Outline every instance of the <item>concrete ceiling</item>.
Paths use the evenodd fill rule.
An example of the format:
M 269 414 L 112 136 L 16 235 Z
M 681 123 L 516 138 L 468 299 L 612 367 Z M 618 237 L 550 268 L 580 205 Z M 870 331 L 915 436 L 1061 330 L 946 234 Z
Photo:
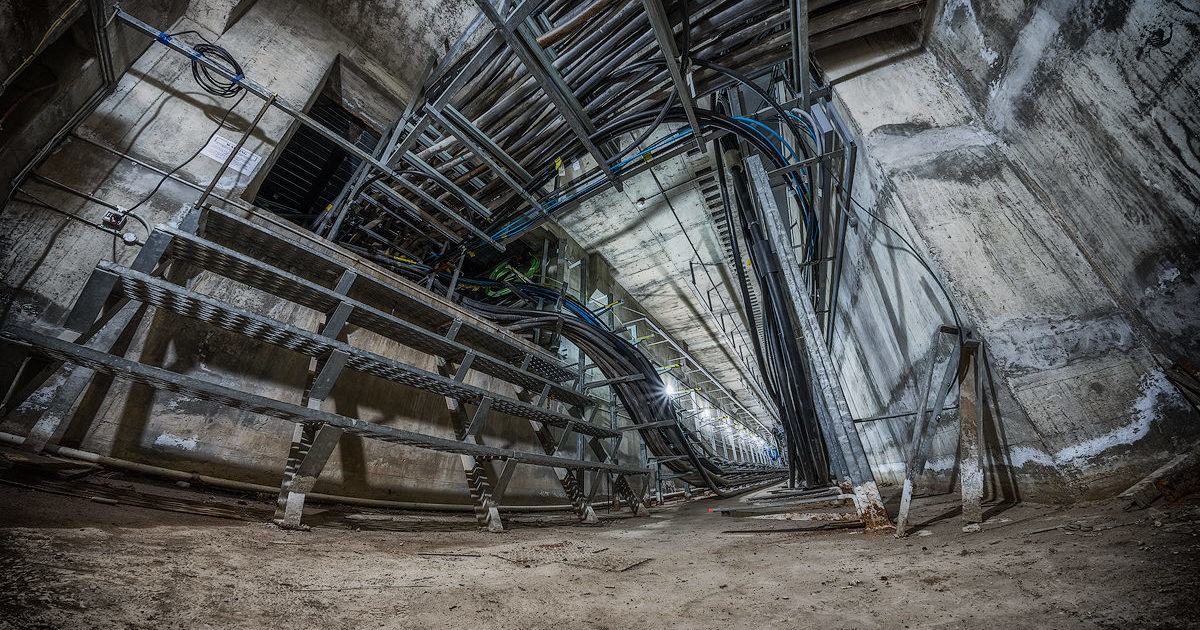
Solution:
M 375 58 L 398 78 L 411 86 L 418 82 L 433 55 L 440 58 L 467 27 L 479 10 L 474 0 L 309 0 L 309 6 L 326 16 L 336 27 L 355 38 L 364 51 Z
M 752 343 L 733 291 L 736 284 L 702 190 L 711 179 L 711 152 L 676 157 L 649 172 L 624 180 L 624 191 L 610 189 L 555 218 L 585 249 L 601 254 L 618 273 L 617 281 L 646 308 L 658 323 L 761 422 L 771 425 L 769 408 L 750 383 L 760 377 L 753 366 Z M 697 373 L 691 380 L 698 386 L 703 378 Z

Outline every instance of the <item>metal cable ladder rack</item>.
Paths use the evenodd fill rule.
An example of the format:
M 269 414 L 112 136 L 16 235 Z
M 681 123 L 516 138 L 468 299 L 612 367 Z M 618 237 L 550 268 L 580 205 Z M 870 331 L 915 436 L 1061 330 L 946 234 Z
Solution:
M 298 528 L 304 502 L 342 433 L 460 455 L 479 524 L 500 531 L 498 505 L 518 463 L 552 468 L 581 521 L 596 522 L 591 500 L 600 484 L 596 477 L 588 494 L 576 472 L 612 476 L 613 494 L 641 514 L 650 469 L 618 464 L 602 440 L 625 434 L 591 423 L 599 401 L 584 392 L 577 376 L 544 350 L 465 311 L 447 299 L 378 269 L 335 246 L 256 214 L 257 222 L 210 206 L 192 206 L 177 227 L 159 225 L 129 268 L 102 260 L 93 271 L 57 338 L 10 326 L 0 336 L 53 360 L 11 399 L 9 409 L 26 400 L 42 415 L 24 443 L 26 449 L 39 451 L 55 438 L 94 373 L 102 373 L 296 423 L 276 509 L 276 522 Z M 311 357 L 310 382 L 298 406 L 198 378 L 143 364 L 109 353 L 115 341 L 133 320 L 142 303 Z M 345 368 L 444 396 L 457 430 L 453 439 L 394 428 L 323 411 L 320 406 Z M 321 331 L 314 332 L 232 305 L 167 279 L 178 264 L 190 265 L 326 315 Z M 337 340 L 348 323 L 438 358 L 438 374 L 423 370 Z M 481 432 L 491 411 L 528 419 L 543 453 L 533 453 L 483 445 Z M 464 382 L 471 369 L 518 386 L 516 400 Z M 583 436 L 596 460 L 559 454 L 574 436 Z M 60 385 L 43 396 L 30 396 L 66 363 L 81 367 L 66 371 Z M 639 477 L 636 493 L 626 477 Z

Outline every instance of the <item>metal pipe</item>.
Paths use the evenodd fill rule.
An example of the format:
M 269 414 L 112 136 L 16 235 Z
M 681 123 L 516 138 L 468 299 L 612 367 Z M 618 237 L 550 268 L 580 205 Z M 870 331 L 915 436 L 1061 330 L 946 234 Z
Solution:
M 168 178 L 202 193 L 204 187 L 132 156 L 116 149 L 77 134 L 71 133 L 72 138 L 85 142 L 160 175 L 168 176 Z M 249 211 L 251 207 L 229 198 L 215 193 L 209 195 L 218 199 L 225 203 L 245 211 Z
M 46 445 L 44 450 L 54 455 L 143 474 L 193 482 L 235 490 L 276 495 L 280 490 L 275 487 L 205 475 L 145 464 L 56 445 Z M 339 503 L 369 507 L 431 511 L 460 512 L 474 512 L 474 505 L 468 504 L 425 503 L 375 499 L 310 492 L 305 496 L 309 500 Z M 499 506 L 500 511 L 519 512 L 541 512 L 574 510 L 574 506 L 570 504 L 553 504 L 549 505 Z M 26 438 L 0 431 L 0 442 L 21 446 Z M 592 503 L 593 506 L 602 507 L 607 503 Z

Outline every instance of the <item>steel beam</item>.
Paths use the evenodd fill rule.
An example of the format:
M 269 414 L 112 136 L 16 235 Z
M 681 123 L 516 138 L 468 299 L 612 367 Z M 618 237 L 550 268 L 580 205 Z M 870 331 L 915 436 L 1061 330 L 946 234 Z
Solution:
M 695 110 L 694 96 L 689 83 L 685 78 L 678 60 L 680 53 L 675 37 L 674 29 L 660 0 L 641 0 L 645 9 L 659 46 L 663 53 L 666 65 L 690 126 L 693 132 L 692 138 L 700 152 L 704 154 L 706 144 L 703 140 L 701 129 Z
M 789 0 L 790 10 L 791 57 L 793 70 L 793 86 L 798 92 L 803 108 L 808 110 L 810 87 L 810 79 L 808 69 L 809 45 L 809 0 Z
M 908 520 L 915 480 L 924 470 L 932 443 L 932 436 L 936 428 L 941 412 L 936 410 L 941 410 L 957 377 L 963 354 L 964 346 L 956 344 L 946 366 L 944 375 L 939 385 L 931 407 L 923 405 L 926 409 L 917 418 L 912 431 L 905 471 L 906 472 L 896 524 L 896 537 L 902 537 L 907 534 Z M 930 396 L 931 391 L 927 391 L 926 397 Z
M 527 183 L 531 178 L 523 168 L 487 136 L 462 115 L 450 106 L 446 106 L 445 111 L 430 110 L 435 117 L 460 141 L 468 147 L 474 155 L 482 161 L 516 192 L 522 196 L 539 213 L 546 212 L 536 198 L 527 191 L 524 184 L 518 181 L 513 177 L 523 177 Z
M 296 423 L 322 423 L 339 428 L 348 434 L 442 452 L 466 454 L 493 459 L 514 461 L 559 469 L 590 469 L 625 474 L 647 474 L 648 469 L 568 458 L 465 443 L 457 440 L 432 436 L 326 412 L 227 387 L 221 384 L 155 367 L 143 365 L 133 361 L 19 328 L 5 328 L 0 331 L 0 338 L 30 347 L 45 355 L 166 391 L 182 392 L 200 399 Z
M 433 204 L 437 209 L 499 251 L 503 251 L 504 247 L 476 228 L 472 223 L 430 197 L 417 186 L 401 176 L 388 165 L 313 119 L 296 107 L 255 81 L 242 75 L 235 75 L 226 67 L 198 53 L 191 47 L 152 27 L 126 12 L 118 8 L 115 14 L 118 19 L 152 37 L 169 48 L 187 56 L 214 73 L 240 85 L 249 92 L 266 101 L 343 149 L 370 164 L 389 178 L 399 183 Z
M 306 495 L 310 492 L 342 435 L 341 429 L 325 425 L 299 424 L 294 427 L 292 441 L 277 502 L 275 520 L 283 528 L 300 528 Z M 319 409 L 345 367 L 350 354 L 343 349 L 334 349 L 322 360 L 310 358 L 311 366 L 317 372 L 312 384 L 303 398 L 302 404 L 311 409 Z M 327 316 L 319 335 L 335 341 L 344 328 L 353 309 L 352 305 L 342 301 Z M 334 290 L 341 295 L 347 295 L 358 275 L 350 271 L 345 271 Z
M 500 34 L 549 98 L 581 144 L 593 158 L 609 180 L 618 190 L 622 189 L 621 183 L 608 163 L 605 156 L 590 138 L 596 130 L 577 99 L 522 21 L 513 27 L 499 15 L 490 0 L 476 0 L 482 11 L 486 14 Z M 531 0 L 526 0 L 523 5 L 532 5 Z

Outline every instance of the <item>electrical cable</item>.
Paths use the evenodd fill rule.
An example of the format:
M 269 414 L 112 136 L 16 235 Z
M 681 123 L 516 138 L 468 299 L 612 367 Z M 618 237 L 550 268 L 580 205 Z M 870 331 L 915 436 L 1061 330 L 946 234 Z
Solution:
M 663 464 L 692 484 L 707 486 L 721 496 L 729 496 L 748 484 L 769 481 L 783 475 L 782 470 L 769 465 L 750 464 L 722 459 L 688 429 L 679 423 L 680 411 L 677 404 L 666 394 L 666 387 L 658 370 L 635 345 L 611 330 L 578 300 L 548 286 L 524 282 L 504 283 L 497 280 L 458 277 L 456 287 L 466 289 L 506 286 L 515 290 L 517 305 L 494 304 L 495 296 L 479 299 L 468 298 L 460 291 L 455 291 L 455 299 L 465 307 L 517 334 L 532 335 L 535 330 L 561 336 L 580 348 L 608 379 L 626 376 L 639 378 L 611 384 L 615 394 L 637 425 L 673 420 L 676 425 L 642 432 L 649 449 L 658 456 L 672 460 Z M 376 260 L 414 279 L 428 277 L 431 267 L 402 259 L 373 256 Z M 519 305 L 533 298 L 539 298 L 561 306 L 565 312 L 553 312 L 524 308 Z M 432 280 L 439 292 L 447 290 L 442 281 L 452 276 L 442 271 L 433 271 Z
M 101 224 L 92 222 L 55 206 L 22 188 L 18 187 L 16 192 L 32 199 L 34 201 L 26 201 L 18 200 L 25 204 L 53 211 L 73 220 L 93 228 L 123 239 L 125 234 L 118 230 L 105 226 Z M 129 244 L 143 245 L 144 242 L 136 238 Z
M 222 65 L 229 74 L 233 75 L 234 79 L 229 79 L 215 72 L 212 68 L 200 63 L 197 57 L 191 57 L 191 63 L 193 78 L 205 91 L 222 98 L 230 98 L 236 95 L 244 89 L 240 82 L 240 78 L 244 76 L 243 69 L 233 56 L 224 48 L 213 43 L 196 30 L 187 30 L 167 35 L 167 37 L 175 37 L 186 34 L 194 34 L 201 39 L 202 43 L 191 46 L 199 55 L 205 57 L 218 65 Z
M 162 186 L 177 172 L 197 157 L 209 143 L 225 125 L 226 121 L 230 115 L 242 101 L 248 93 L 244 92 L 223 114 L 216 127 L 201 146 L 185 160 L 166 173 L 149 193 L 139 201 L 128 209 L 124 211 L 124 214 L 131 214 L 147 202 L 158 193 Z
M 923 256 L 918 252 L 916 248 L 906 237 L 875 213 L 865 207 L 856 199 L 851 196 L 847 196 L 853 204 L 900 239 L 907 249 L 917 260 L 937 286 L 942 294 L 955 322 L 955 326 L 959 331 L 960 340 L 965 340 L 965 332 L 963 328 L 961 319 L 954 300 L 948 290 Z M 838 178 L 834 177 L 834 181 L 838 191 L 844 194 L 845 190 Z
M 222 98 L 229 98 L 241 93 L 240 97 L 226 110 L 218 122 L 217 126 L 204 142 L 192 155 L 165 174 L 148 194 L 122 214 L 131 214 L 155 196 L 168 179 L 198 156 L 224 126 L 227 119 L 246 96 L 239 82 L 225 79 L 213 74 L 210 69 L 200 64 L 194 57 L 191 61 L 194 79 L 205 91 Z M 167 35 L 171 37 L 186 34 L 195 34 L 204 42 L 193 47 L 199 53 L 208 58 L 227 62 L 231 71 L 237 76 L 242 76 L 242 68 L 226 49 L 212 44 L 200 32 L 190 30 Z

